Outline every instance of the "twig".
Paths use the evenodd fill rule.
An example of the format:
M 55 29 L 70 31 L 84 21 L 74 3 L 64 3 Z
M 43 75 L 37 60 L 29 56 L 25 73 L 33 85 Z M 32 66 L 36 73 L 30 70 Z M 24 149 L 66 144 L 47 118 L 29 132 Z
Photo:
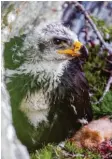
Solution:
M 78 154 L 80 153 L 76 154 L 72 153 L 74 154 L 72 154 L 64 150 L 62 150 L 62 155 L 63 153 L 64 157 L 70 157 L 71 159 L 75 157 L 83 157 L 84 159 L 84 155 L 82 154 Z
M 90 17 L 88 13 L 85 9 L 79 2 L 75 1 L 74 2 L 75 6 L 80 9 L 85 16 L 88 21 L 92 27 L 93 29 L 100 41 L 102 43 L 106 50 L 108 50 L 109 53 L 112 54 L 112 52 L 111 48 L 108 47 L 102 36 L 96 26 L 92 19 Z
M 105 95 L 109 90 L 111 86 L 112 82 L 112 74 L 109 79 L 105 88 L 105 90 L 103 94 L 104 97 Z
M 61 151 L 64 156 L 64 157 L 68 157 L 72 158 L 77 157 L 84 157 L 84 154 L 78 154 L 80 153 L 75 154 L 71 152 L 68 152 L 66 148 L 64 147 L 62 147 L 64 146 L 60 144 L 57 146 L 61 148 Z
M 99 104 L 104 98 L 107 93 L 110 89 L 112 82 L 112 75 L 110 75 L 110 77 L 106 85 L 104 92 L 102 96 L 99 100 L 100 101 L 93 103 L 95 104 Z

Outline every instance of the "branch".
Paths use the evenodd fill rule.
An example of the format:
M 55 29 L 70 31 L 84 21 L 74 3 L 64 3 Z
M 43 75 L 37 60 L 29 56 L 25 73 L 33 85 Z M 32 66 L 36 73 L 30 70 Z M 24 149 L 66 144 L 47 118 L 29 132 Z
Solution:
M 96 26 L 92 19 L 90 17 L 88 13 L 85 9 L 79 2 L 75 1 L 74 2 L 75 6 L 79 9 L 80 9 L 82 13 L 83 13 L 90 24 L 96 34 L 98 38 L 105 48 L 107 50 L 108 50 L 109 53 L 112 54 L 112 51 L 110 47 L 108 47 L 102 36 Z
M 99 104 L 104 98 L 107 93 L 110 89 L 112 82 L 112 74 L 111 74 L 109 79 L 108 80 L 108 81 L 105 88 L 104 92 L 102 96 L 99 100 L 100 101 L 93 103 L 95 104 Z
M 104 97 L 109 90 L 111 86 L 112 82 L 112 75 L 111 75 L 108 81 L 104 91 L 103 96 Z

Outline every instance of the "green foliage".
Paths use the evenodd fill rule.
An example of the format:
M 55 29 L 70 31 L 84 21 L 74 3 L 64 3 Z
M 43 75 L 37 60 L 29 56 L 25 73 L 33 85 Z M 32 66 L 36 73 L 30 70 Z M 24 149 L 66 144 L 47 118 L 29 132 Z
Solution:
M 95 45 L 97 46 L 91 47 L 88 46 L 89 53 L 89 57 L 87 62 L 86 63 L 84 67 L 84 71 L 88 80 L 90 88 L 91 98 L 91 102 L 94 103 L 99 101 L 99 100 L 102 96 L 107 82 L 108 78 L 104 72 L 103 70 L 106 68 L 106 63 L 107 51 L 101 50 L 101 46 L 99 45 Z M 93 108 L 94 116 L 96 118 L 107 115 L 112 115 L 112 91 L 110 91 L 104 98 L 102 102 L 96 105 L 94 104 L 92 104 Z M 100 32 L 102 33 L 104 40 L 110 42 L 112 39 L 112 26 L 107 26 L 104 21 L 96 18 L 97 17 L 92 17 L 92 18 Z M 107 40 L 106 36 L 108 33 L 109 37 Z
M 104 97 L 103 101 L 97 105 L 94 105 L 93 103 L 94 116 L 98 118 L 99 117 L 108 115 L 111 116 L 112 114 L 112 90 L 108 92 Z
M 78 154 L 82 154 L 86 151 L 83 150 L 85 149 L 79 148 L 74 144 L 70 142 L 66 141 L 65 144 L 65 148 L 68 152 L 77 154 L 80 153 Z
M 37 152 L 31 155 L 31 159 L 52 159 L 53 157 L 53 146 L 51 145 L 46 146 L 44 149 L 39 150 L 41 151 L 35 151 Z
M 35 152 L 36 153 L 31 154 L 31 159 L 73 159 L 71 158 L 76 159 L 84 159 L 82 158 L 89 159 L 101 159 L 100 155 L 98 153 L 92 152 L 88 150 L 80 148 L 79 148 L 73 144 L 67 141 L 66 140 L 64 147 L 62 148 L 58 146 L 52 145 L 49 144 L 42 149 Z
M 51 144 L 53 145 L 49 144 L 48 145 L 41 149 L 37 151 L 37 149 L 35 153 L 31 154 L 31 159 L 60 159 L 58 158 L 63 159 L 64 159 L 62 155 L 61 149 L 55 145 Z
M 100 50 L 100 46 L 95 46 L 94 48 L 88 47 L 89 51 L 89 56 L 88 60 L 85 65 L 84 67 L 84 71 L 86 75 L 87 79 L 89 83 L 90 89 L 90 93 L 92 94 L 91 99 L 92 102 L 96 102 L 102 95 L 105 87 L 106 81 L 107 76 L 106 78 L 106 76 L 102 74 L 102 70 L 105 66 L 105 60 L 104 60 L 106 57 L 106 52 L 103 53 L 103 55 L 98 55 L 98 54 Z
M 79 154 L 79 156 L 77 155 L 76 159 L 81 159 L 86 158 L 84 159 L 88 158 L 87 159 L 91 158 L 92 159 L 97 159 L 95 158 L 100 159 L 101 158 L 99 154 L 88 150 L 83 148 L 79 148 L 74 144 L 68 141 L 66 142 L 65 143 L 65 149 L 68 150 L 66 151 L 71 153 L 74 154 Z
M 24 36 L 20 36 L 22 37 L 15 37 L 10 40 L 10 42 L 6 42 L 5 45 L 4 55 L 5 63 L 5 68 L 11 69 L 15 69 L 19 67 L 24 61 L 24 54 L 22 54 L 21 49 L 23 45 L 23 42 Z

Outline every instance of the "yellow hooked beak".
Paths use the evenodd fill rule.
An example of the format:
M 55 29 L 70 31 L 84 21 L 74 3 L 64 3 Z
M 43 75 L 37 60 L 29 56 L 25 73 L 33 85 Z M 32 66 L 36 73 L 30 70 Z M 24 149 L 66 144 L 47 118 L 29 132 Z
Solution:
M 80 53 L 79 52 L 81 48 L 82 44 L 81 42 L 77 41 L 73 44 L 73 48 L 62 50 L 58 50 L 58 53 L 61 54 L 66 54 L 76 57 L 80 56 Z

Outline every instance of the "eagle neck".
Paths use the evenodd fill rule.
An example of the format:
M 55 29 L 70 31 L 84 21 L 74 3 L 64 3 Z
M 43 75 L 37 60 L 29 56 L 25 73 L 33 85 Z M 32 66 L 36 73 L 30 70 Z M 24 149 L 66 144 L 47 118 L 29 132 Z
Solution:
M 60 80 L 64 72 L 64 71 L 67 67 L 69 62 L 68 60 L 63 60 L 65 61 L 39 61 L 35 63 L 30 62 L 32 63 L 27 62 L 22 65 L 19 69 L 21 72 L 21 73 L 26 74 L 30 74 L 35 80 L 36 78 L 37 83 L 41 85 L 41 87 L 45 88 L 44 87 L 44 84 L 46 88 L 46 85 L 49 86 L 50 89 L 53 89 L 57 87 L 60 82 Z

